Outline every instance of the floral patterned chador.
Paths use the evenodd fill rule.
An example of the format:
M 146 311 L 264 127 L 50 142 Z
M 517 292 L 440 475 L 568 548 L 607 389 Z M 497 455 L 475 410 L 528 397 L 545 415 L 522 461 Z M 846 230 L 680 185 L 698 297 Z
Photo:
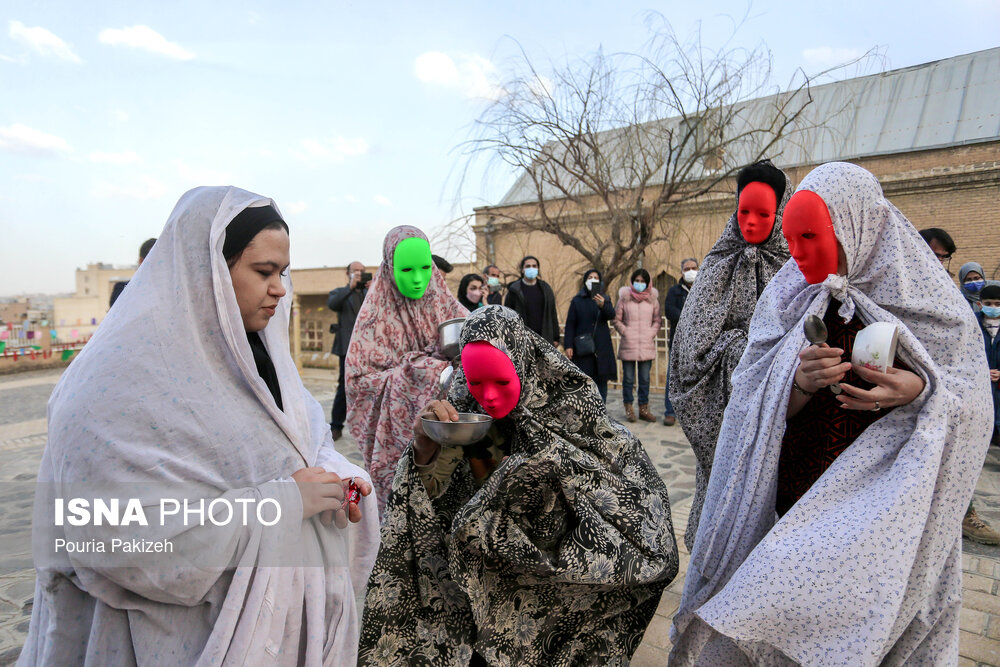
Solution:
M 383 524 L 382 545 L 367 592 L 359 660 L 361 665 L 469 665 L 474 653 L 491 665 L 626 665 L 640 642 L 665 587 L 678 572 L 678 559 L 666 489 L 636 436 L 609 417 L 594 383 L 544 339 L 527 330 L 514 311 L 491 305 L 472 314 L 462 331 L 461 342 L 486 341 L 509 355 L 523 384 L 519 403 L 508 416 L 495 422 L 495 439 L 507 455 L 477 490 L 468 462 L 461 459 L 446 482 L 429 494 L 413 458 L 412 443 L 400 460 Z M 460 412 L 483 412 L 470 394 L 460 369 L 448 397 Z

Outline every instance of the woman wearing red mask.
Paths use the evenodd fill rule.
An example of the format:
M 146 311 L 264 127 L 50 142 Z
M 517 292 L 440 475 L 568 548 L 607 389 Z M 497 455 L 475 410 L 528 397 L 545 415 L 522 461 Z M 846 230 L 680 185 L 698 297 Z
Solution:
M 782 214 L 792 189 L 786 175 L 766 159 L 741 169 L 737 177 L 737 208 L 704 261 L 678 321 L 670 351 L 670 399 L 696 457 L 696 487 L 684 539 L 688 549 L 692 548 L 711 471 L 719 431 L 732 386 L 731 379 L 747 345 L 750 321 L 759 297 L 771 279 L 790 257 L 782 231 Z
M 474 455 L 494 460 L 486 478 L 477 479 L 461 448 L 443 448 L 425 436 L 417 421 L 414 440 L 401 459 L 383 524 L 382 545 L 368 591 L 361 643 L 360 664 L 497 665 L 626 664 L 639 643 L 666 585 L 676 574 L 678 562 L 666 489 L 639 442 L 628 430 L 610 418 L 593 382 L 543 338 L 529 331 L 515 311 L 492 304 L 471 314 L 461 332 L 462 362 L 447 401 L 432 402 L 426 414 L 448 421 L 457 411 L 487 413 L 496 419 L 488 439 L 474 447 Z
M 956 664 L 961 600 L 961 523 L 988 445 L 989 421 L 984 353 L 975 320 L 941 264 L 902 213 L 886 200 L 875 176 L 855 165 L 829 162 L 808 174 L 784 209 L 783 228 L 792 256 L 761 295 L 751 322 L 748 346 L 733 377 L 733 393 L 721 428 L 710 482 L 672 635 L 671 664 L 801 664 L 805 665 Z M 898 325 L 897 367 L 882 373 L 848 363 L 856 330 L 875 321 Z M 802 328 L 808 314 L 825 318 L 832 344 L 809 345 Z M 844 393 L 834 395 L 828 387 L 839 382 Z

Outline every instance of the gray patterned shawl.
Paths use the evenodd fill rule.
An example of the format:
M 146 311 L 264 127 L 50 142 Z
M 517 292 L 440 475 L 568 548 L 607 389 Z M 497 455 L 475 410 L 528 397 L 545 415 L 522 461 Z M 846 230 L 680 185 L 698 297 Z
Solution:
M 360 647 L 361 665 L 468 665 L 474 649 L 492 665 L 627 665 L 657 607 L 663 589 L 677 573 L 678 563 L 666 489 L 636 436 L 610 418 L 593 382 L 541 337 L 527 329 L 514 311 L 495 304 L 475 311 L 462 328 L 461 343 L 486 340 L 509 355 L 523 384 L 518 407 L 494 426 L 503 433 L 509 453 L 477 492 L 466 461 L 458 465 L 441 497 L 430 499 L 414 466 L 411 443 L 400 460 L 382 528 L 382 546 L 369 585 Z M 469 392 L 460 368 L 448 397 L 460 411 L 483 412 Z
M 679 421 L 694 451 L 697 461 L 695 494 L 685 535 L 685 544 L 690 549 L 693 545 L 711 471 L 716 443 L 725 408 L 731 394 L 731 377 L 747 345 L 749 324 L 759 296 L 768 283 L 790 256 L 782 231 L 782 211 L 792 193 L 791 184 L 786 175 L 784 193 L 778 206 L 772 231 L 765 243 L 750 245 L 742 235 L 735 211 L 703 263 L 682 311 L 670 350 L 669 395 Z
M 821 284 L 808 285 L 794 262 L 786 263 L 762 294 L 753 317 L 750 342 L 733 378 L 733 399 L 727 407 L 719 437 L 714 468 L 672 632 L 671 666 L 745 664 L 747 654 L 756 664 L 775 665 L 789 659 L 806 666 L 957 665 L 961 600 L 961 524 L 986 454 L 992 418 L 983 340 L 975 318 L 938 260 L 908 220 L 884 196 L 877 178 L 862 168 L 847 163 L 827 163 L 811 171 L 797 189 L 814 191 L 826 204 L 847 259 L 847 276 L 831 275 Z M 842 304 L 837 313 L 846 320 L 893 322 L 899 326 L 898 358 L 926 381 L 925 389 L 910 404 L 898 406 L 869 426 L 776 524 L 775 504 L 778 465 L 792 380 L 806 342 L 802 324 L 808 314 L 822 315 L 834 297 Z M 711 655 L 730 648 L 744 659 L 734 664 Z

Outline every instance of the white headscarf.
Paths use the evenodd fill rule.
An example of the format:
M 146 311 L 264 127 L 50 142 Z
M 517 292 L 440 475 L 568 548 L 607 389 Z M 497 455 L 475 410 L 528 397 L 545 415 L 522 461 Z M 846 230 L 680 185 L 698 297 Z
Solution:
M 122 483 L 147 506 L 158 505 L 157 493 L 172 487 L 201 498 L 275 498 L 289 521 L 273 531 L 232 521 L 227 527 L 190 528 L 173 522 L 152 531 L 171 539 L 184 556 L 136 557 L 122 568 L 119 561 L 74 556 L 64 564 L 40 565 L 31 627 L 20 661 L 24 664 L 128 664 L 153 661 L 162 664 L 354 664 L 359 626 L 355 597 L 363 591 L 377 550 L 378 528 L 374 495 L 362 500 L 363 522 L 344 530 L 321 526 L 317 519 L 301 521 L 301 496 L 290 474 L 306 466 L 321 466 L 344 477 L 368 477 L 334 450 L 323 410 L 302 385 L 287 345 L 292 284 L 283 278 L 287 292 L 261 336 L 275 368 L 285 409 L 281 411 L 258 373 L 246 335 L 223 250 L 227 225 L 248 206 L 273 204 L 269 199 L 231 187 L 192 189 L 179 200 L 155 246 L 85 349 L 64 373 L 49 402 L 49 438 L 39 473 L 39 497 L 90 488 L 92 497 Z M 236 569 L 200 566 L 187 559 L 195 544 L 233 554 Z M 64 528 L 67 539 L 107 538 L 114 528 Z M 324 566 L 294 565 L 273 556 L 285 546 Z M 36 563 L 52 560 L 43 545 L 36 544 Z
M 749 345 L 733 377 L 733 390 L 720 433 L 711 479 L 672 636 L 675 643 L 671 664 L 693 664 L 701 652 L 736 650 L 727 637 L 761 664 L 777 664 L 783 655 L 805 665 L 951 664 L 957 656 L 958 616 L 961 604 L 961 523 L 988 447 L 990 395 L 982 340 L 974 316 L 929 248 L 899 210 L 885 199 L 876 178 L 858 166 L 832 162 L 814 169 L 797 189 L 815 191 L 825 202 L 848 261 L 847 276 L 830 275 L 822 284 L 808 285 L 793 260 L 785 264 L 763 293 L 751 320 Z M 806 314 L 823 315 L 832 295 L 843 303 L 838 313 L 847 320 L 857 315 L 865 324 L 880 320 L 900 325 L 898 356 L 926 382 L 925 390 L 908 405 L 898 407 L 867 428 L 776 525 L 775 505 L 778 463 L 797 356 L 806 345 L 802 326 Z

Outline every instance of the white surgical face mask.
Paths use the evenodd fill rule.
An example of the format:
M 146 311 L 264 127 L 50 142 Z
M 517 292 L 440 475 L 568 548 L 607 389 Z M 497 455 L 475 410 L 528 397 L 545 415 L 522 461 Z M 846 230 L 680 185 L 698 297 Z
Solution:
M 698 273 L 698 269 L 689 269 L 691 270 L 684 271 L 682 275 L 684 280 L 689 284 L 694 282 Z
M 633 282 L 632 285 L 636 292 L 643 292 L 647 287 L 646 283 L 640 282 Z
M 585 284 L 589 291 L 592 287 L 600 281 L 596 278 L 591 278 L 587 280 Z

